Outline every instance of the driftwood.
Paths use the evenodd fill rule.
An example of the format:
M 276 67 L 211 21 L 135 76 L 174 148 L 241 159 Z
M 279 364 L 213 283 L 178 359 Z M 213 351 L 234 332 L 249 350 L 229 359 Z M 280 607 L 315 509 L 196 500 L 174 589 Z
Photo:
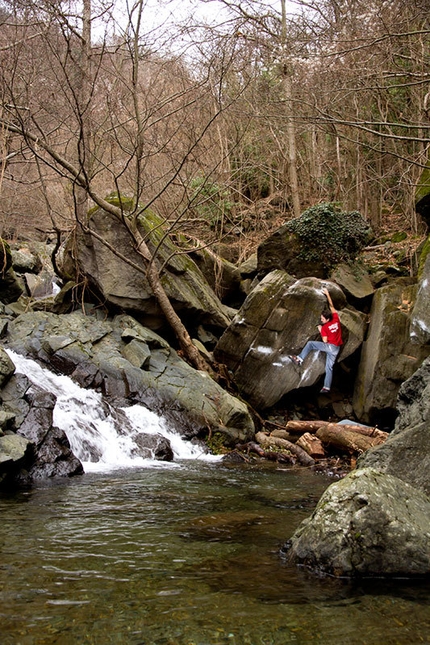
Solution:
M 378 437 L 385 441 L 389 434 L 376 428 L 355 424 L 336 424 L 321 420 L 305 421 L 307 420 L 299 421 L 288 421 L 285 427 L 285 432 L 295 433 L 299 434 L 307 432 L 309 433 L 316 434 L 319 429 L 328 425 L 335 425 L 346 430 L 371 437 Z M 281 436 L 277 433 L 281 431 L 276 431 L 277 436 Z
M 385 442 L 381 437 L 369 437 L 347 429 L 342 425 L 329 423 L 322 427 L 317 431 L 316 436 L 321 440 L 323 444 L 328 444 L 352 454 L 360 454 L 365 451 L 374 446 Z
M 301 420 L 297 420 L 293 421 L 288 421 L 285 427 L 285 431 L 293 433 L 302 434 L 308 432 L 315 434 L 320 427 L 327 425 L 328 421 L 318 420 L 311 421 Z
M 372 438 L 380 438 L 380 443 L 384 443 L 390 434 L 373 427 L 369 427 L 360 425 L 340 424 L 330 424 L 338 427 L 353 432 Z M 377 443 L 372 445 L 378 445 Z
M 299 437 L 300 436 L 296 433 L 297 434 L 289 433 L 287 430 L 283 429 L 278 429 L 270 432 L 270 436 L 280 438 L 291 442 L 292 443 L 296 443 Z
M 296 445 L 302 448 L 313 458 L 320 459 L 326 456 L 322 443 L 319 438 L 315 435 L 310 433 L 304 433 L 297 441 Z
M 284 428 L 273 430 L 269 435 L 264 432 L 258 432 L 255 436 L 255 441 L 236 446 L 238 450 L 249 453 L 253 452 L 265 459 L 293 464 L 297 462 L 305 466 L 315 466 L 315 460 L 327 458 L 326 450 L 327 446 L 350 455 L 352 468 L 356 457 L 370 448 L 386 441 L 389 434 L 378 429 L 361 425 L 332 423 L 321 420 L 301 421 L 289 421 Z
M 296 456 L 298 460 L 302 465 L 309 466 L 314 465 L 315 462 L 313 458 L 308 455 L 303 449 L 288 441 L 277 437 L 269 436 L 262 432 L 258 432 L 255 437 L 257 442 L 264 448 L 269 448 L 278 447 L 287 450 Z
M 265 458 L 269 460 L 292 464 L 294 465 L 296 462 L 295 458 L 292 456 L 277 452 L 264 450 L 258 443 L 254 442 L 249 442 L 246 444 L 238 444 L 237 447 L 240 450 L 247 453 L 252 452 L 256 453 L 259 457 Z

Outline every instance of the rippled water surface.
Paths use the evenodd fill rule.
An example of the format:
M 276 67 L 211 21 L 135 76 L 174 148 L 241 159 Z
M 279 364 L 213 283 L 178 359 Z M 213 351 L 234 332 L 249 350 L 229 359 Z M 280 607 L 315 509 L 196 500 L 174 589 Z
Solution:
M 379 644 L 430 643 L 430 586 L 426 584 L 369 582 L 358 586 L 328 579 L 320 580 L 299 569 L 287 566 L 279 556 L 279 548 L 303 518 L 307 517 L 330 480 L 305 470 L 293 471 L 271 467 L 262 471 L 251 466 L 228 466 L 217 463 L 184 462 L 174 466 L 121 470 L 104 474 L 91 473 L 75 479 L 52 482 L 12 496 L 0 496 L 0 538 L 2 546 L 0 569 L 0 641 L 2 645 L 74 644 L 193 645 L 281 645 L 286 643 Z

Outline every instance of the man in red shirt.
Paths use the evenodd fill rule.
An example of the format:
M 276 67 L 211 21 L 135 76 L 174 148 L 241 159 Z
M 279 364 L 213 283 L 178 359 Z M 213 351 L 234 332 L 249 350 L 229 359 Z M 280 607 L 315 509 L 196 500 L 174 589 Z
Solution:
M 329 306 L 329 310 L 324 310 L 321 316 L 321 325 L 317 326 L 323 341 L 308 341 L 298 356 L 293 355 L 289 357 L 296 365 L 301 365 L 311 350 L 323 351 L 326 355 L 325 378 L 323 387 L 320 393 L 326 393 L 330 391 L 333 373 L 333 367 L 341 346 L 342 342 L 341 326 L 339 316 L 333 305 L 331 297 L 327 289 L 323 289 L 323 293 L 327 298 Z

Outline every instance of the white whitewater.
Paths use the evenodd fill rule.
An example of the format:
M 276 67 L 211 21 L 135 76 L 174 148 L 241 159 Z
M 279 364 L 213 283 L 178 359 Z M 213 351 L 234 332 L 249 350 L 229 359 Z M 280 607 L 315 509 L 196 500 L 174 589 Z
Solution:
M 44 390 L 53 393 L 57 398 L 53 414 L 53 424 L 65 432 L 69 440 L 73 452 L 82 462 L 85 472 L 110 470 L 127 467 L 152 466 L 173 466 L 176 462 L 163 462 L 144 458 L 139 455 L 135 439 L 141 433 L 159 433 L 170 441 L 175 460 L 191 459 L 215 460 L 219 458 L 204 453 L 201 448 L 193 445 L 168 429 L 165 420 L 141 405 L 120 409 L 118 414 L 104 401 L 102 395 L 94 391 L 81 388 L 68 377 L 63 375 L 56 375 L 32 360 L 23 357 L 10 350 L 6 350 L 16 367 L 16 372 L 25 374 L 30 381 Z

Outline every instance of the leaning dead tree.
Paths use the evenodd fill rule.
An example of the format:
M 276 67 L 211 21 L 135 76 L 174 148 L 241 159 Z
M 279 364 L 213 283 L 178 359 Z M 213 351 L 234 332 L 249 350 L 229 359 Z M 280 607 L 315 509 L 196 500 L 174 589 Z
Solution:
M 15 146 L 28 158 L 37 159 L 38 166 L 52 169 L 73 187 L 75 223 L 87 234 L 96 235 L 89 225 L 88 204 L 94 204 L 113 216 L 116 226 L 125 228 L 142 263 L 134 268 L 144 273 L 162 313 L 175 334 L 185 358 L 197 368 L 211 372 L 211 368 L 194 345 L 185 326 L 173 307 L 162 284 L 161 275 L 163 268 L 139 223 L 146 211 L 165 194 L 174 195 L 177 186 L 183 185 L 190 163 L 194 163 L 204 149 L 203 143 L 223 108 L 213 109 L 213 81 L 204 76 L 192 78 L 178 56 L 148 52 L 143 31 L 145 2 L 140 0 L 129 9 L 127 25 L 116 40 L 92 46 L 91 41 L 91 0 L 85 0 L 81 14 L 72 12 L 76 5 L 31 3 L 9 25 L 9 40 L 16 44 L 3 51 L 1 86 L 3 98 L 0 123 L 4 131 L 14 136 Z M 172 208 L 176 228 L 186 209 L 180 194 Z M 35 33 L 37 24 L 46 26 L 26 45 L 26 33 Z M 119 198 L 115 204 L 104 197 L 113 187 Z M 127 209 L 123 208 L 122 194 L 134 196 L 127 200 Z M 37 92 L 32 81 L 35 76 L 41 79 Z M 99 233 L 98 241 L 107 244 Z M 165 236 L 170 232 L 167 221 Z M 225 70 L 221 69 L 219 83 Z

